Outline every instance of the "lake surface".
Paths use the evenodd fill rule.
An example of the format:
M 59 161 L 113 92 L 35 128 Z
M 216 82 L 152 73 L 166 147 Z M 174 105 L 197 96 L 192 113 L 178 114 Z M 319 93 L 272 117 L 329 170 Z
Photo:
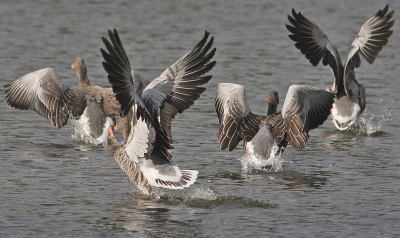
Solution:
M 362 59 L 362 66 L 356 71 L 358 80 L 367 89 L 367 108 L 362 117 L 364 123 L 358 131 L 340 132 L 333 125 L 330 119 L 318 128 L 310 132 L 310 140 L 305 149 L 298 151 L 289 146 L 283 155 L 282 170 L 275 172 L 258 172 L 242 173 L 240 159 L 244 154 L 241 144 L 232 152 L 220 151 L 217 139 L 218 121 L 214 108 L 214 100 L 218 83 L 226 81 L 245 85 L 249 103 L 253 112 L 263 114 L 267 112 L 266 98 L 270 90 L 278 91 L 282 103 L 289 86 L 293 84 L 307 84 L 325 89 L 333 80 L 330 68 L 322 66 L 313 67 L 293 45 L 284 26 L 288 23 L 287 16 L 293 7 L 318 24 L 336 45 L 344 61 L 348 49 L 363 23 L 387 3 L 372 0 L 300 1 L 168 1 L 77 1 L 13 1 L 0 2 L 0 68 L 2 85 L 33 71 L 48 67 L 55 69 L 64 85 L 74 88 L 78 86 L 78 77 L 70 66 L 76 57 L 82 57 L 87 65 L 90 80 L 100 86 L 109 86 L 99 49 L 104 47 L 100 37 L 107 35 L 107 29 L 117 28 L 134 70 L 149 78 L 154 78 L 188 51 L 208 29 L 215 38 L 217 64 L 211 72 L 213 78 L 207 85 L 207 89 L 189 110 L 177 116 L 173 123 L 174 161 L 183 169 L 194 169 L 199 171 L 198 181 L 192 186 L 182 191 L 161 191 L 150 197 L 142 196 L 115 162 L 113 155 L 118 146 L 93 146 L 74 140 L 71 126 L 58 129 L 34 112 L 15 110 L 6 104 L 4 98 L 5 88 L 0 88 L 0 237 L 299 237 L 400 237 L 400 122 L 399 118 L 400 22 L 395 23 L 393 34 L 373 65 Z M 394 18 L 400 16 L 400 1 L 390 0 L 390 9 L 396 10 Z M 122 134 L 116 136 L 122 142 Z

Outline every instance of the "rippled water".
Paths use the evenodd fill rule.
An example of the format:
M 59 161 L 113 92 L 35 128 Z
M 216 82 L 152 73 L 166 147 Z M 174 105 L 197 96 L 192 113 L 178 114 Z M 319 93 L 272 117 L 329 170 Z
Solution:
M 213 76 L 201 98 L 185 113 L 177 116 L 173 123 L 173 136 L 175 141 L 174 160 L 181 168 L 199 170 L 199 177 L 196 184 L 182 191 L 159 191 L 150 198 L 140 195 L 114 161 L 113 154 L 117 146 L 96 147 L 72 139 L 73 129 L 67 126 L 59 130 L 34 112 L 16 110 L 7 106 L 2 95 L 0 102 L 0 153 L 0 236 L 33 237 L 162 237 L 243 237 L 247 236 L 308 237 L 394 237 L 400 235 L 400 203 L 399 92 L 400 52 L 399 21 L 394 26 L 395 32 L 372 66 L 363 60 L 361 68 L 356 71 L 358 80 L 367 88 L 367 108 L 357 130 L 346 132 L 337 131 L 330 121 L 310 133 L 310 140 L 305 150 L 297 151 L 289 146 L 283 155 L 282 171 L 241 173 L 241 158 L 245 153 L 240 147 L 232 152 L 220 151 L 216 138 L 218 123 L 213 104 L 218 82 L 230 82 L 244 84 L 251 108 L 255 113 L 266 114 L 266 97 L 271 89 L 279 92 L 282 103 L 288 87 L 292 84 L 305 84 L 326 88 L 333 79 L 329 68 L 321 66 L 313 68 L 294 46 L 285 27 L 288 22 L 287 17 L 293 7 L 320 25 L 336 45 L 343 59 L 352 41 L 363 23 L 387 3 L 376 1 L 324 1 L 302 0 L 295 3 L 291 1 L 162 1 L 16 1 L 0 2 L 0 69 L 3 85 L 29 72 L 47 67 L 55 68 L 63 85 L 77 87 L 77 76 L 70 66 L 76 57 L 82 57 L 88 66 L 89 78 L 100 86 L 108 86 L 99 48 L 103 47 L 100 37 L 106 35 L 107 29 L 117 27 L 134 69 L 150 78 L 155 77 L 192 47 L 203 36 L 204 30 L 209 30 L 215 37 L 217 66 L 210 72 Z M 400 13 L 400 1 L 388 1 L 390 8 L 396 10 L 395 19 Z M 122 141 L 122 134 L 116 136 Z

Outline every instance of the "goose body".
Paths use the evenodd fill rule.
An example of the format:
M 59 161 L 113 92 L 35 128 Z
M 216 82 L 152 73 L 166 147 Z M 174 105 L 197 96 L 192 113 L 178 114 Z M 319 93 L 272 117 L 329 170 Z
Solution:
M 104 59 L 103 65 L 108 74 L 108 78 L 116 95 L 117 100 L 121 103 L 121 109 L 126 118 L 122 118 L 118 121 L 117 129 L 123 131 L 125 143 L 116 151 L 114 156 L 117 163 L 135 185 L 139 188 L 142 193 L 147 194 L 155 187 L 174 189 L 182 189 L 191 185 L 196 181 L 198 171 L 192 170 L 182 170 L 171 161 L 172 155 L 169 150 L 173 148 L 172 144 L 171 125 L 172 119 L 178 114 L 189 108 L 205 89 L 199 86 L 205 84 L 210 80 L 212 76 L 202 76 L 213 68 L 215 61 L 210 62 L 215 53 L 215 48 L 211 50 L 213 38 L 207 42 L 210 33 L 206 32 L 202 40 L 191 50 L 176 62 L 165 70 L 160 76 L 148 83 L 139 75 L 131 70 L 129 60 L 119 37 L 118 33 L 115 29 L 108 31 L 109 39 L 102 38 L 107 50 L 100 49 Z
M 236 148 L 241 139 L 245 141 L 244 145 L 246 152 L 253 154 L 266 161 L 264 169 L 272 169 L 273 164 L 272 160 L 274 156 L 282 154 L 288 143 L 296 149 L 304 148 L 309 138 L 308 132 L 322 124 L 328 118 L 335 96 L 331 93 L 314 87 L 306 86 L 293 85 L 289 87 L 281 113 L 276 111 L 279 100 L 277 92 L 271 91 L 268 98 L 268 114 L 264 116 L 252 113 L 246 99 L 245 89 L 242 85 L 230 83 L 221 83 L 218 85 L 217 96 L 215 102 L 216 111 L 219 119 L 220 128 L 218 134 L 218 138 L 221 150 L 227 149 L 231 151 Z
M 94 144 L 102 144 L 106 142 L 110 131 L 114 123 L 114 117 L 120 113 L 119 105 L 111 89 L 104 89 L 91 83 L 87 76 L 87 70 L 84 62 L 81 58 L 77 58 L 71 66 L 76 72 L 79 77 L 80 81 L 78 88 L 74 89 L 70 89 L 66 86 L 62 86 L 54 69 L 50 68 L 43 69 L 27 74 L 16 80 L 6 85 L 6 98 L 9 105 L 17 109 L 27 110 L 29 109 L 34 111 L 48 120 L 59 129 L 66 124 L 69 117 L 76 119 L 79 129 L 83 136 L 91 139 Z
M 342 63 L 336 47 L 331 42 L 319 26 L 305 17 L 300 13 L 292 9 L 292 16 L 288 15 L 288 19 L 292 25 L 286 25 L 287 29 L 293 34 L 288 36 L 297 43 L 294 45 L 303 53 L 313 66 L 318 65 L 321 60 L 323 64 L 331 67 L 335 79 L 333 84 L 327 88 L 328 91 L 336 93 L 335 101 L 331 115 L 332 115 L 334 125 L 340 130 L 345 130 L 355 124 L 357 119 L 366 108 L 366 94 L 364 86 L 358 83 L 355 76 L 355 68 L 360 67 L 361 63 L 360 54 L 366 59 L 369 64 L 372 64 L 383 47 L 388 43 L 388 39 L 393 32 L 390 28 L 394 25 L 395 21 L 390 21 L 395 11 L 388 12 L 388 4 L 384 9 L 379 11 L 367 21 L 362 26 L 359 32 L 351 45 L 344 66 Z

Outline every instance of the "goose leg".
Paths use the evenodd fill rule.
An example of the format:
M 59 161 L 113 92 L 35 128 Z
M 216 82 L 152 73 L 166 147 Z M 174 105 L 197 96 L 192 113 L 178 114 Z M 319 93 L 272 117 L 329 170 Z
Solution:
M 116 139 L 113 131 L 113 127 L 109 127 L 109 134 L 111 135 L 112 139 L 111 140 L 111 144 L 113 144 L 117 143 L 117 139 Z

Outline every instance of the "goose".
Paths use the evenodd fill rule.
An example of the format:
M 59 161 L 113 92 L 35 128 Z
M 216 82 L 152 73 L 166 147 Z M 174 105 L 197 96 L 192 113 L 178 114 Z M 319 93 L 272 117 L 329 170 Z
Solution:
M 352 43 L 348 52 L 344 67 L 336 47 L 331 42 L 319 26 L 305 17 L 300 13 L 292 9 L 292 16 L 288 15 L 288 19 L 292 25 L 286 25 L 287 29 L 293 34 L 288 36 L 295 42 L 295 47 L 301 51 L 314 67 L 322 60 L 323 65 L 329 65 L 335 78 L 333 84 L 328 87 L 327 91 L 337 93 L 331 114 L 335 127 L 340 130 L 346 130 L 356 123 L 357 119 L 366 108 L 366 94 L 364 86 L 358 83 L 355 76 L 355 69 L 361 66 L 360 54 L 364 57 L 369 64 L 373 63 L 378 54 L 387 43 L 389 38 L 394 31 L 389 29 L 394 25 L 395 20 L 390 21 L 395 11 L 388 12 L 389 5 L 386 5 L 384 9 L 379 11 L 363 24 L 357 36 Z
M 197 180 L 198 170 L 181 170 L 172 160 L 172 155 L 169 149 L 173 149 L 172 143 L 171 126 L 172 119 L 177 115 L 190 107 L 200 96 L 207 89 L 199 86 L 205 84 L 211 79 L 211 75 L 203 76 L 215 66 L 215 61 L 210 62 L 216 52 L 215 48 L 210 51 L 214 38 L 208 39 L 210 33 L 206 31 L 204 37 L 187 53 L 153 80 L 147 84 L 140 75 L 131 70 L 130 63 L 116 29 L 108 31 L 109 40 L 102 36 L 106 49 L 100 49 L 104 59 L 103 64 L 116 97 L 120 104 L 122 113 L 127 118 L 125 122 L 129 124 L 129 133 L 125 131 L 125 142 L 114 154 L 116 162 L 143 194 L 149 195 L 155 187 L 173 189 L 183 189 L 193 184 Z
M 334 99 L 334 94 L 321 89 L 309 86 L 293 85 L 289 87 L 281 112 L 277 112 L 277 106 L 279 102 L 278 92 L 274 91 L 270 92 L 268 98 L 268 110 L 266 116 L 254 114 L 250 109 L 246 98 L 246 94 L 244 86 L 232 83 L 219 83 L 217 91 L 217 96 L 215 100 L 215 106 L 220 126 L 218 133 L 218 139 L 221 151 L 227 149 L 231 151 L 236 148 L 240 141 L 244 140 L 244 146 L 246 153 L 250 153 L 255 155 L 263 161 L 265 165 L 261 169 L 268 171 L 274 169 L 274 157 L 282 154 L 288 143 L 295 149 L 300 149 L 304 148 L 309 138 L 308 132 L 322 124 L 328 118 Z
M 80 127 L 80 132 L 83 136 L 91 139 L 93 143 L 100 145 L 106 143 L 109 134 L 116 140 L 113 133 L 112 127 L 115 123 L 115 116 L 120 115 L 120 107 L 111 88 L 102 88 L 90 82 L 87 75 L 87 69 L 83 59 L 78 57 L 71 66 L 76 72 L 79 78 L 79 86 L 74 90 L 60 84 L 56 71 L 52 68 L 46 68 L 29 73 L 5 85 L 6 89 L 6 98 L 8 105 L 17 109 L 24 110 L 33 110 L 43 117 L 50 121 L 53 126 L 60 128 L 66 125 L 69 117 L 76 119 L 76 125 Z

